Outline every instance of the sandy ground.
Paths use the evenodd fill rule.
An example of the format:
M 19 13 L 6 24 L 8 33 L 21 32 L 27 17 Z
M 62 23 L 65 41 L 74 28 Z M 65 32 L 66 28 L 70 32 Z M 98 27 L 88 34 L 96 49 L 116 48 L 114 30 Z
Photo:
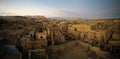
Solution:
M 88 59 L 88 54 L 89 54 L 87 50 L 80 46 L 79 45 L 77 41 L 71 41 L 73 42 L 69 42 L 61 45 L 54 46 L 50 46 L 48 50 L 49 50 L 48 55 L 49 53 L 49 58 L 52 59 Z

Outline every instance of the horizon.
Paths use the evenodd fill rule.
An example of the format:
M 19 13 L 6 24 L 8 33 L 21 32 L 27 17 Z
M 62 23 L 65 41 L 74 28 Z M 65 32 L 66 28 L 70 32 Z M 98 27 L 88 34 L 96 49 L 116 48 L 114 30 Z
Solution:
M 63 19 L 61 18 L 66 19 L 120 19 L 120 17 L 107 18 L 98 18 L 100 17 L 96 18 L 89 18 L 85 17 L 87 18 L 77 17 L 56 17 L 58 16 L 54 17 L 48 17 L 41 15 L 0 15 L 0 17 L 14 17 L 18 16 L 23 17 L 43 17 L 47 18 L 51 18 L 55 19 L 53 18 Z

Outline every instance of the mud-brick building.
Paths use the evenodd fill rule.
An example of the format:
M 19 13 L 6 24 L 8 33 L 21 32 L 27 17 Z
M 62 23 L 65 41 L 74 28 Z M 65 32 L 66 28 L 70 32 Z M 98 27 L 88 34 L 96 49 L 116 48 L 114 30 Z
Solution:
M 35 50 L 30 50 L 29 53 L 29 59 L 48 59 L 47 53 L 45 49 L 37 49 Z
M 38 59 L 43 58 L 43 55 L 46 55 L 44 57 L 45 59 L 47 55 L 45 47 L 46 49 L 47 45 L 47 33 L 44 27 L 40 26 L 41 27 L 38 27 L 28 30 L 28 32 L 26 33 L 18 40 L 16 45 L 20 52 L 21 50 L 23 57 L 23 59 Z M 33 57 L 34 56 L 36 57 Z
M 60 29 L 57 24 L 54 24 L 50 29 L 50 35 L 51 41 L 53 45 L 56 44 L 54 45 L 58 44 L 65 43 L 65 38 L 63 34 L 61 33 Z

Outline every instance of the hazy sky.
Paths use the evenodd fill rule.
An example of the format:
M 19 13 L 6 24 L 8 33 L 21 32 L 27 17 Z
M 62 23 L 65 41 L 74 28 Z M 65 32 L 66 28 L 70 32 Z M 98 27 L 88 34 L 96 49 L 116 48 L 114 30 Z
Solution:
M 74 17 L 89 18 L 111 18 L 120 17 L 120 0 L 0 0 L 0 15 L 42 15 L 48 17 Z

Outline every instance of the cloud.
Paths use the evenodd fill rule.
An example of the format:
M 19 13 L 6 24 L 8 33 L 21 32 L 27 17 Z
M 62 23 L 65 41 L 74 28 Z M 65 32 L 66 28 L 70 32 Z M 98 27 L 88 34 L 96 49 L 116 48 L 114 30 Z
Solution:
M 6 12 L 7 11 L 8 12 L 10 12 L 14 14 L 15 15 L 41 15 L 49 17 L 47 16 L 51 17 L 54 17 L 59 16 L 59 11 L 57 9 L 53 8 L 52 8 L 41 6 L 37 7 L 39 6 L 34 7 L 36 6 L 21 6 L 19 7 L 15 6 L 7 6 L 7 9 L 6 7 L 2 9 Z M 6 13 L 6 14 L 7 14 L 8 13 Z
M 9 12 L 3 11 L 1 8 L 0 10 L 0 16 L 3 15 L 11 15 L 14 14 Z

